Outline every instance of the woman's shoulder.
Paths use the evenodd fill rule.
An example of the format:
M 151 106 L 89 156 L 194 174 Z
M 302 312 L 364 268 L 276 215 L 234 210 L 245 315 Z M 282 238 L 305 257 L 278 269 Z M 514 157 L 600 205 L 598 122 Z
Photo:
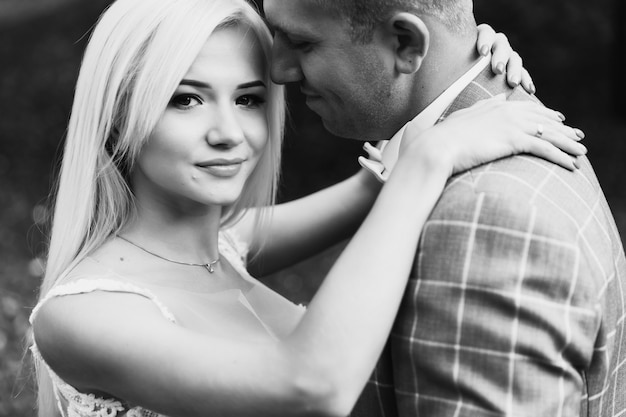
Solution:
M 47 293 L 41 295 L 39 301 L 33 308 L 30 319 L 37 344 L 43 351 L 41 340 L 47 340 L 48 335 L 55 341 L 51 345 L 58 346 L 62 345 L 62 340 L 71 340 L 76 336 L 71 333 L 95 325 L 102 325 L 100 318 L 110 319 L 115 315 L 111 313 L 126 309 L 128 314 L 142 308 L 149 313 L 159 314 L 171 322 L 175 322 L 174 316 L 160 301 L 151 290 L 132 280 L 127 270 L 110 267 L 111 258 L 118 255 L 120 249 L 106 243 L 105 245 L 79 261 L 68 270 Z M 66 339 L 59 335 L 67 331 Z
M 97 364 L 109 354 L 111 343 L 125 336 L 134 329 L 137 323 L 153 323 L 160 321 L 165 324 L 163 313 L 154 302 L 145 296 L 141 296 L 117 282 L 94 279 L 79 279 L 52 289 L 56 293 L 39 303 L 31 319 L 33 336 L 33 347 L 43 359 L 46 365 L 65 381 L 79 390 L 90 390 L 90 380 L 98 377 Z
M 131 265 L 132 262 L 125 262 L 123 250 L 118 245 L 107 242 L 89 255 L 79 260 L 69 267 L 58 279 L 50 291 L 40 298 L 39 305 L 49 299 L 69 295 L 87 294 L 99 291 L 114 292 L 146 293 L 148 291 L 133 283 L 133 271 L 142 271 L 141 264 Z
M 98 250 L 78 262 L 65 274 L 58 281 L 47 293 L 43 294 L 31 314 L 31 323 L 45 310 L 47 315 L 52 316 L 56 323 L 68 313 L 75 311 L 79 312 L 91 306 L 100 308 L 104 310 L 118 309 L 122 306 L 113 299 L 130 295 L 139 296 L 159 308 L 161 314 L 170 321 L 175 322 L 173 315 L 167 309 L 147 287 L 141 285 L 140 281 L 133 280 L 128 270 L 120 270 L 112 267 L 105 261 L 110 261 L 111 255 L 110 248 L 103 247 L 104 250 Z M 44 309 L 47 304 L 53 304 L 56 308 Z M 98 301 L 103 299 L 107 301 L 103 306 Z

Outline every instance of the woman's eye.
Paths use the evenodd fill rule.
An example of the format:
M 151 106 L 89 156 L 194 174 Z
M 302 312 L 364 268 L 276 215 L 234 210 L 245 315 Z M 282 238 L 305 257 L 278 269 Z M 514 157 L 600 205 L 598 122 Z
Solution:
M 190 108 L 202 104 L 199 98 L 193 95 L 186 94 L 183 94 L 172 97 L 171 104 L 180 109 L 185 109 Z
M 264 98 L 261 97 L 257 95 L 245 95 L 238 97 L 236 100 L 236 104 L 241 106 L 248 107 L 252 107 L 252 108 L 261 106 L 265 102 Z

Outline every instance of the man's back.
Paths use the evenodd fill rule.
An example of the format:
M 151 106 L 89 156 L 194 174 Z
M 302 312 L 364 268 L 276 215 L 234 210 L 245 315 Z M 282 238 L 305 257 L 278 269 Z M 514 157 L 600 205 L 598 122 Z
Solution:
M 616 416 L 626 412 L 626 259 L 614 221 L 591 166 L 584 157 L 580 171 L 572 173 L 547 162 L 528 156 L 517 156 L 479 167 L 452 179 L 425 226 L 413 271 L 391 339 L 395 394 L 400 416 L 505 415 L 549 416 L 564 415 Z M 479 99 L 506 92 L 510 99 L 528 99 L 523 92 L 508 89 L 502 80 L 484 72 L 461 94 L 448 113 L 470 105 Z

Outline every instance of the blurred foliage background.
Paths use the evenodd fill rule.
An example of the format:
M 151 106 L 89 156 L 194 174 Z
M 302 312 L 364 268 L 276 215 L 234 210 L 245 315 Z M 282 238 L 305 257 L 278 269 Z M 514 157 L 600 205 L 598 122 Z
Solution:
M 29 381 L 30 366 L 24 363 L 29 315 L 40 279 L 45 248 L 45 223 L 48 216 L 47 201 L 62 144 L 81 56 L 90 28 L 110 0 L 0 0 L 0 417 L 29 417 L 34 415 L 32 388 Z M 626 154 L 626 112 L 620 102 L 625 95 L 626 14 L 623 0 L 475 0 L 477 22 L 486 22 L 508 35 L 513 46 L 520 52 L 538 87 L 538 96 L 548 105 L 565 113 L 570 124 L 581 128 L 588 134 L 585 142 L 622 234 L 626 237 L 626 191 L 622 183 L 626 169 L 622 159 Z M 323 128 L 316 115 L 309 112 L 295 90 L 289 90 L 291 118 L 284 153 L 284 171 L 280 199 L 287 200 L 309 193 L 344 178 L 357 170 L 356 156 L 361 154 L 361 144 L 332 137 Z M 306 302 L 319 284 L 319 280 L 341 249 L 341 244 L 312 259 L 269 277 L 267 283 L 295 301 Z

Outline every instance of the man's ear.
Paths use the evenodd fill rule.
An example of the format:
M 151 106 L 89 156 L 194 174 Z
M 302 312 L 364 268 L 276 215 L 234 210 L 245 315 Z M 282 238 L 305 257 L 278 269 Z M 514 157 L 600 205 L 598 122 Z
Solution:
M 417 16 L 407 12 L 400 12 L 393 15 L 386 23 L 386 32 L 393 37 L 394 55 L 396 70 L 401 73 L 408 74 L 416 72 L 421 66 L 424 58 L 428 51 L 430 39 L 430 33 L 424 21 Z

